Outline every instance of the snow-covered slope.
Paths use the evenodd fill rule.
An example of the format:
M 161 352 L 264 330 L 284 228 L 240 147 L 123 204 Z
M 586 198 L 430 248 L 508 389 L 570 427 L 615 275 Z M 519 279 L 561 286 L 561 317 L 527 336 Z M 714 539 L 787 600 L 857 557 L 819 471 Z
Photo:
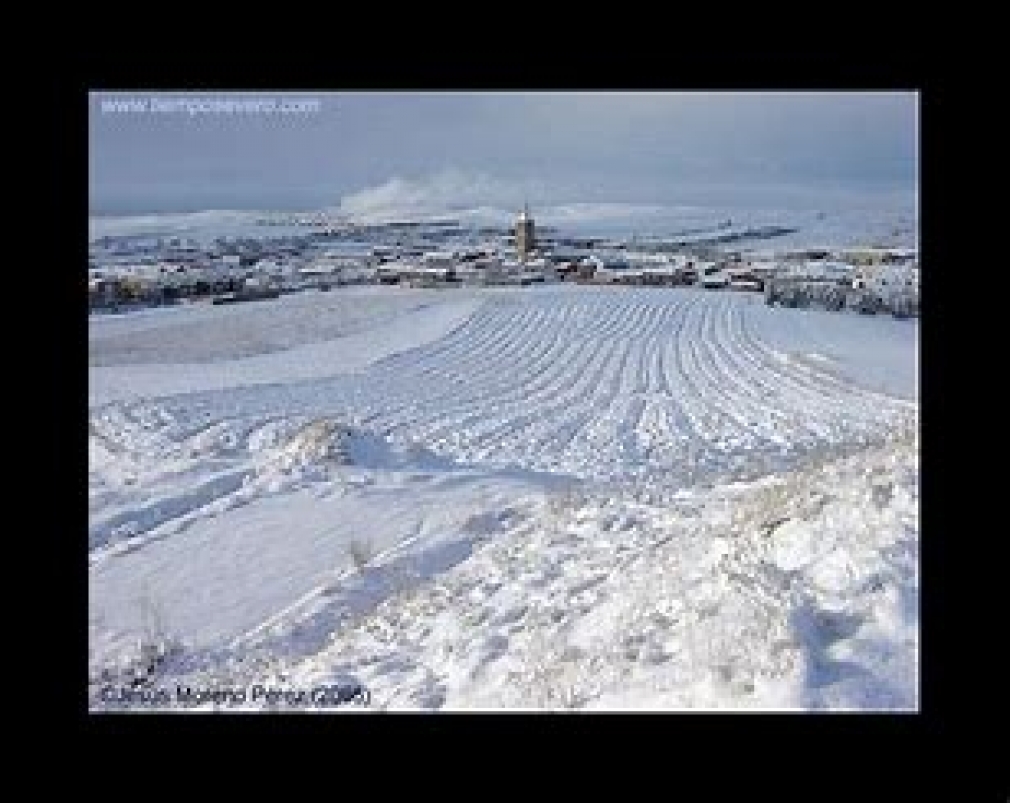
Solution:
M 474 556 L 429 585 L 394 596 L 372 613 L 340 630 L 320 653 L 257 678 L 263 685 L 309 688 L 351 675 L 369 689 L 376 707 L 515 708 L 916 708 L 918 697 L 918 464 L 914 440 L 908 439 L 843 460 L 655 505 L 646 496 L 552 495 Z
M 138 318 L 136 357 L 155 362 L 92 366 L 89 454 L 91 664 L 94 678 L 125 659 L 152 623 L 186 645 L 174 672 L 197 679 L 254 681 L 275 670 L 308 682 L 353 668 L 382 705 L 557 705 L 573 687 L 571 704 L 914 706 L 915 623 L 891 597 L 914 592 L 917 469 L 914 446 L 893 447 L 816 474 L 788 474 L 916 429 L 914 369 L 895 372 L 885 366 L 915 366 L 915 323 L 824 313 L 768 310 L 755 295 L 678 289 L 557 288 L 389 295 L 402 307 L 361 306 L 370 297 L 332 292 L 333 317 L 293 324 L 263 315 L 262 353 L 196 364 L 200 350 L 185 345 L 188 365 L 172 358 L 187 323 Z M 641 655 L 686 648 L 682 659 L 658 659 L 656 678 L 635 657 L 632 674 L 597 672 L 600 656 L 638 627 Z M 633 599 L 669 617 L 678 605 L 696 612 L 653 639 Z M 124 362 L 128 326 L 92 340 L 97 362 Z M 200 311 L 202 337 L 233 337 L 235 317 Z M 736 626 L 750 633 L 753 663 L 738 667 Z M 547 649 L 563 625 L 573 653 L 565 659 Z M 371 637 L 388 631 L 392 651 L 384 664 Z M 843 620 L 845 637 L 829 638 L 838 610 L 862 618 Z M 535 684 L 531 666 L 566 679 Z M 773 601 L 749 608 L 748 589 Z M 770 541 L 755 534 L 767 525 L 778 534 Z M 446 642 L 452 659 L 430 652 Z M 752 691 L 725 696 L 725 685 Z M 379 631 L 354 630 L 370 620 Z
M 250 697 L 254 688 L 307 696 L 292 707 L 334 710 L 307 698 L 311 691 L 351 682 L 369 692 L 371 708 L 802 709 L 915 709 L 918 705 L 918 461 L 915 433 L 905 432 L 883 445 L 831 460 L 814 460 L 787 473 L 663 498 L 659 488 L 641 487 L 634 494 L 557 490 L 454 523 L 455 536 L 424 552 L 394 551 L 295 604 L 225 648 L 173 656 L 158 669 L 157 688 L 243 690 L 246 699 L 220 709 L 268 707 Z

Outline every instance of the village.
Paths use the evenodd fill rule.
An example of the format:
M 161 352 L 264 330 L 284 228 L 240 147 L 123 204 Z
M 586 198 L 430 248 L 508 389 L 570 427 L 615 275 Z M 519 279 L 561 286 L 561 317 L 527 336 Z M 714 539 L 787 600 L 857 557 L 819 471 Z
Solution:
M 102 237 L 92 242 L 89 258 L 88 309 L 94 313 L 126 312 L 141 308 L 189 303 L 227 304 L 276 298 L 285 293 L 328 290 L 348 285 L 372 284 L 416 288 L 527 286 L 554 283 L 649 287 L 697 287 L 707 290 L 763 293 L 767 304 L 791 307 L 816 306 L 830 310 L 854 310 L 866 314 L 889 313 L 897 317 L 918 316 L 918 255 L 916 249 L 885 247 L 846 249 L 741 250 L 738 246 L 772 239 L 791 230 L 777 227 L 734 229 L 730 220 L 718 227 L 645 240 L 563 236 L 551 228 L 537 229 L 527 207 L 511 227 L 466 229 L 453 220 L 396 222 L 369 226 L 331 225 L 315 219 L 312 231 L 269 237 L 219 237 L 204 243 L 185 238 Z

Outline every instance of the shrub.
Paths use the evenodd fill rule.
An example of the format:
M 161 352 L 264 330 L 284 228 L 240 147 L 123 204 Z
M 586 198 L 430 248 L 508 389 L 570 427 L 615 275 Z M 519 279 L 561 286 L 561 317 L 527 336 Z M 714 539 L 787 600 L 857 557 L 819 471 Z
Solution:
M 374 546 L 370 541 L 366 541 L 359 539 L 352 539 L 347 546 L 347 551 L 356 569 L 360 571 L 369 564 L 375 554 Z

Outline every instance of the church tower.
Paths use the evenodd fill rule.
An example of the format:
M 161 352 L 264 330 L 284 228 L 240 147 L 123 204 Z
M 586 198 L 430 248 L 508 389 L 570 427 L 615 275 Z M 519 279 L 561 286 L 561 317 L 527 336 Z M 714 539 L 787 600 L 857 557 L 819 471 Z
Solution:
M 515 232 L 516 248 L 520 261 L 525 262 L 535 246 L 534 220 L 529 216 L 528 204 L 525 204 L 523 210 L 520 214 L 516 223 Z

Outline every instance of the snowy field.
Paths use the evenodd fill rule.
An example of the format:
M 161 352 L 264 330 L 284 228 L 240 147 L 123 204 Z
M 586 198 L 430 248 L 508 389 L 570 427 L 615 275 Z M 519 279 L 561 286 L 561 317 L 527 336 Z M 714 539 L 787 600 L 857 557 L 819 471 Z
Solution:
M 917 321 L 765 307 L 759 295 L 695 290 L 553 286 L 543 288 L 428 291 L 373 287 L 309 293 L 229 307 L 200 305 L 91 319 L 89 411 L 89 602 L 92 691 L 95 708 L 117 672 L 137 664 L 138 639 L 173 640 L 183 646 L 159 666 L 153 684 L 234 687 L 258 683 L 301 690 L 349 677 L 369 688 L 372 707 L 411 708 L 917 708 L 918 617 Z
M 463 290 L 449 299 L 436 291 L 367 287 L 343 288 L 338 295 L 313 291 L 282 296 L 275 300 L 223 306 L 199 304 L 151 309 L 125 315 L 92 316 L 89 334 L 89 403 L 164 395 L 253 384 L 276 383 L 351 372 L 392 354 L 438 338 L 468 317 L 479 306 L 473 295 Z

